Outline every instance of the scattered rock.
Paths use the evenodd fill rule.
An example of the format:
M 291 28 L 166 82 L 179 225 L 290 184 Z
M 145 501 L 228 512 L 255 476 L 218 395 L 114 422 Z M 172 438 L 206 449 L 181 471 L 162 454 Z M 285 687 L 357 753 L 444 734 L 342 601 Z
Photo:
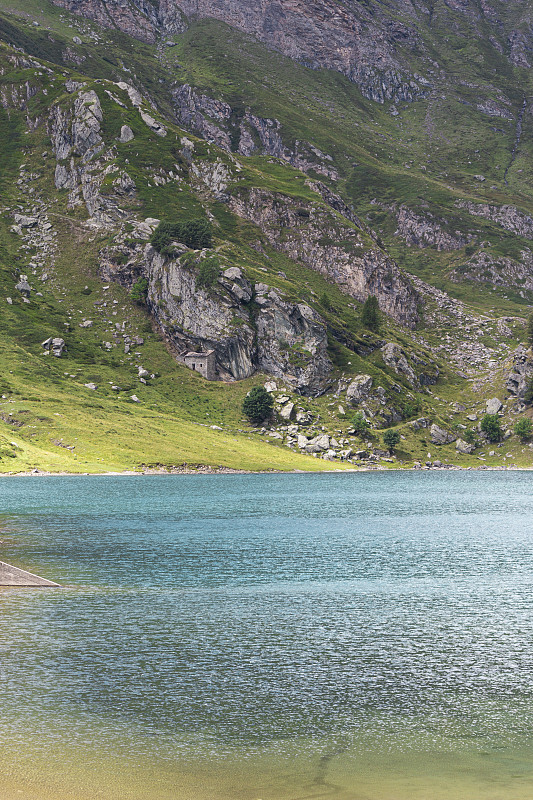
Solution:
M 431 442 L 436 445 L 444 445 L 453 442 L 456 438 L 453 434 L 437 425 L 438 424 L 433 423 L 430 428 L 430 434 Z
M 469 454 L 473 453 L 475 449 L 474 445 L 470 444 L 459 438 L 456 442 L 456 452 L 463 454 Z
M 357 405 L 368 397 L 373 384 L 373 380 L 372 377 L 366 374 L 362 374 L 355 377 L 351 382 L 346 391 L 346 400 L 352 405 Z
M 279 416 L 286 421 L 290 420 L 293 414 L 294 407 L 294 403 L 288 402 L 283 406 L 279 412 Z
M 119 140 L 122 143 L 128 143 L 134 139 L 134 134 L 131 128 L 127 125 L 122 125 Z
M 501 401 L 497 398 L 492 398 L 486 401 L 486 410 L 488 414 L 496 414 L 501 410 L 502 406 Z
M 98 388 L 97 384 L 93 383 L 94 382 L 90 382 L 85 384 L 84 383 L 84 387 L 94 391 L 95 390 Z

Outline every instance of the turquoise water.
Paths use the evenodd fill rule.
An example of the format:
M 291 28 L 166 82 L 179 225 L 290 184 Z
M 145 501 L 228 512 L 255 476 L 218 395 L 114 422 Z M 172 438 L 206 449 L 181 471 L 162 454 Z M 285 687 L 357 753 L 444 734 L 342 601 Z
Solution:
M 19 478 L 0 478 L 0 558 L 63 583 L 64 590 L 0 590 L 0 798 L 138 800 L 282 800 L 325 797 L 356 800 L 531 800 L 533 790 L 533 473 L 437 473 Z

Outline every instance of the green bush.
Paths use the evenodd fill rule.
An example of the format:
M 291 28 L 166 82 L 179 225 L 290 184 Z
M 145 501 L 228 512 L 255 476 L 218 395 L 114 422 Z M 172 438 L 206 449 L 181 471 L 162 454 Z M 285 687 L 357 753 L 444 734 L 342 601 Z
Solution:
M 404 419 L 408 419 L 420 413 L 422 409 L 421 401 L 417 399 L 413 399 L 407 401 L 403 407 L 402 412 Z
M 131 291 L 131 297 L 134 301 L 140 305 L 146 305 L 148 292 L 148 282 L 147 278 L 138 278 L 136 282 L 133 285 Z
M 369 432 L 370 426 L 363 413 L 360 411 L 355 413 L 351 421 L 351 425 L 354 431 L 357 436 L 363 436 Z
M 381 320 L 377 298 L 373 296 L 369 296 L 364 302 L 362 310 L 361 321 L 363 326 L 375 332 L 379 331 Z
M 394 429 L 387 429 L 383 435 L 383 441 L 388 450 L 393 452 L 399 443 L 401 439 L 400 433 Z
M 248 419 L 254 424 L 260 423 L 272 414 L 273 406 L 273 400 L 270 394 L 262 387 L 254 387 L 244 399 L 242 407 L 243 412 Z
M 332 308 L 331 300 L 326 292 L 324 292 L 321 296 L 319 301 L 321 305 L 326 311 L 330 311 Z
M 212 236 L 211 227 L 208 221 L 204 219 L 197 219 L 178 223 L 167 221 L 161 221 L 152 235 L 150 240 L 153 247 L 161 253 L 167 255 L 172 255 L 171 242 L 177 241 L 192 249 L 199 249 L 210 248 L 212 245 Z
M 477 439 L 475 431 L 471 429 L 468 429 L 464 431 L 464 432 L 461 436 L 462 439 L 469 444 L 474 445 L 477 443 Z
M 481 422 L 481 429 L 486 435 L 490 442 L 497 442 L 501 440 L 502 436 L 502 432 L 500 423 L 500 419 L 497 414 L 485 414 Z
M 206 258 L 201 262 L 196 280 L 196 284 L 197 288 L 210 288 L 215 284 L 220 274 L 220 266 L 217 258 Z
M 523 417 L 516 421 L 514 428 L 514 433 L 518 436 L 523 440 L 530 438 L 533 433 L 533 422 L 528 417 Z

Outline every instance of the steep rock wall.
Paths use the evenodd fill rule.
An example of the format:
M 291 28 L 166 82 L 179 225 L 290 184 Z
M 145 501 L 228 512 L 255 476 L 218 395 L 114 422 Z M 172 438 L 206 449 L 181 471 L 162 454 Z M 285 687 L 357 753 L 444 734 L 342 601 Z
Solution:
M 230 206 L 234 212 L 259 226 L 272 246 L 323 275 L 359 301 L 363 301 L 370 295 L 375 295 L 382 310 L 404 325 L 414 327 L 418 318 L 417 310 L 418 296 L 407 277 L 403 274 L 394 261 L 377 248 L 369 249 L 360 230 L 349 226 L 345 220 L 328 209 L 314 204 L 303 204 L 283 195 L 275 194 L 259 189 L 252 189 L 248 192 L 230 198 Z

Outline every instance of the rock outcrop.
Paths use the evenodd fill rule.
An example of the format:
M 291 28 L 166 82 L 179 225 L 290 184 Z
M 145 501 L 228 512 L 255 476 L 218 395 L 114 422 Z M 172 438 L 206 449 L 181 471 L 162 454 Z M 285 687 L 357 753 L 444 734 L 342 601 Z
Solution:
M 328 208 L 259 189 L 252 189 L 248 192 L 235 195 L 230 200 L 230 208 L 240 216 L 253 222 L 259 226 L 272 246 L 321 274 L 348 294 L 362 302 L 370 295 L 375 295 L 382 310 L 404 325 L 414 327 L 418 318 L 417 304 L 418 296 L 407 277 L 403 274 L 394 261 L 376 247 L 369 248 L 368 241 L 361 230 L 349 225 L 348 221 Z
M 429 213 L 423 216 L 415 213 L 407 207 L 402 205 L 396 212 L 398 227 L 394 234 L 401 236 L 409 246 L 424 247 L 433 246 L 439 251 L 450 251 L 460 249 L 467 243 L 467 239 L 459 234 L 451 234 L 443 230 L 441 221 L 437 220 Z
M 60 103 L 51 106 L 48 127 L 56 160 L 55 185 L 57 189 L 68 191 L 68 207 L 73 208 L 84 203 L 93 224 L 99 227 L 111 227 L 126 216 L 118 202 L 119 197 L 134 196 L 136 187 L 130 176 L 115 165 L 112 152 L 107 148 L 103 138 L 102 129 L 103 114 L 99 97 L 94 90 L 84 91 L 80 89 L 74 92 L 72 106 L 66 109 Z M 113 192 L 103 193 L 103 183 L 109 175 L 113 177 Z
M 105 253 L 102 268 L 107 277 L 129 286 L 143 273 L 149 280 L 148 305 L 179 360 L 189 350 L 215 350 L 218 377 L 225 380 L 241 380 L 260 370 L 279 378 L 302 394 L 317 395 L 326 390 L 332 365 L 327 352 L 327 338 L 325 323 L 308 305 L 284 300 L 276 290 L 264 284 L 252 285 L 237 267 L 228 267 L 211 286 L 202 286 L 197 274 L 203 260 L 213 258 L 209 251 L 202 252 L 193 264 L 189 258 L 169 259 L 159 253 L 150 245 L 146 245 L 140 258 L 137 252 L 128 264 L 117 264 Z
M 359 85 L 364 96 L 381 103 L 387 100 L 410 101 L 427 96 L 430 86 L 428 79 L 410 71 L 406 61 L 402 64 L 396 51 L 398 41 L 407 50 L 423 47 L 415 25 L 408 26 L 392 17 L 384 18 L 362 4 L 352 7 L 329 0 L 311 0 L 303 5 L 290 0 L 267 3 L 256 0 L 170 0 L 162 0 L 157 4 L 143 0 L 54 0 L 55 4 L 92 19 L 107 27 L 116 27 L 137 38 L 154 43 L 160 31 L 169 34 L 183 32 L 189 19 L 214 18 L 255 37 L 268 46 L 315 69 L 325 68 L 340 72 Z
M 242 109 L 234 108 L 226 102 L 214 99 L 196 91 L 187 83 L 173 90 L 172 96 L 178 122 L 185 128 L 210 141 L 214 142 L 228 152 L 236 152 L 245 156 L 261 153 L 278 158 L 307 173 L 312 172 L 337 181 L 339 176 L 332 163 L 333 158 L 308 142 L 296 140 L 291 148 L 285 145 L 282 136 L 281 124 L 277 119 L 263 118 L 255 115 L 247 108 L 243 114 Z
M 468 211 L 469 214 L 489 220 L 497 224 L 506 230 L 529 239 L 533 239 L 533 218 L 517 209 L 516 206 L 508 205 L 497 206 L 481 203 L 475 203 L 468 201 L 458 201 L 457 206 Z
M 523 400 L 526 394 L 529 383 L 533 377 L 533 354 L 523 346 L 519 346 L 513 355 L 510 362 L 505 385 L 510 394 L 518 398 L 519 400 Z
M 525 291 L 533 292 L 533 253 L 528 248 L 520 251 L 520 260 L 502 256 L 495 256 L 484 250 L 477 253 L 462 265 L 451 272 L 450 276 L 453 281 L 460 282 L 466 279 L 480 283 L 485 283 L 491 286 L 513 289 L 523 296 Z
M 399 376 L 404 378 L 411 387 L 418 389 L 423 386 L 435 384 L 439 376 L 439 370 L 436 364 L 430 359 L 426 360 L 413 353 L 408 358 L 406 354 L 398 344 L 390 342 L 382 346 L 381 353 L 384 363 Z

